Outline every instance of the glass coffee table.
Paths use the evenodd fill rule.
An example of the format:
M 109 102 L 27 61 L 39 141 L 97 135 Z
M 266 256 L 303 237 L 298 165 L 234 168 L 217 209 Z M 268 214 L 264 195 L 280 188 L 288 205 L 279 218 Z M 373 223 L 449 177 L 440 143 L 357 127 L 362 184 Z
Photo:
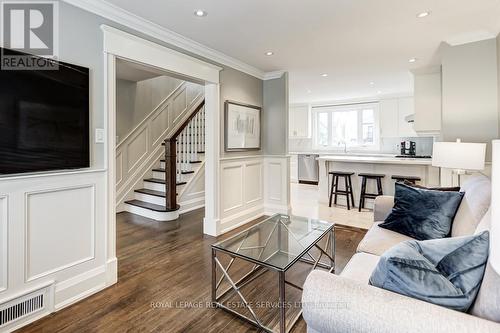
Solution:
M 277 332 L 264 325 L 263 321 L 258 317 L 252 305 L 243 295 L 242 288 L 269 271 L 277 272 L 278 286 L 277 297 L 279 301 L 279 333 L 289 332 L 300 317 L 302 310 L 286 325 L 286 310 L 285 289 L 287 285 L 302 291 L 302 287 L 286 280 L 286 272 L 299 261 L 311 265 L 311 270 L 321 268 L 333 273 L 335 269 L 335 250 L 334 223 L 300 217 L 277 214 L 227 239 L 212 245 L 212 303 L 217 307 L 225 310 L 253 324 L 266 332 Z M 247 273 L 237 279 L 230 270 L 237 259 L 249 263 L 252 267 Z M 228 307 L 222 302 L 229 297 L 238 297 L 250 315 L 245 315 L 233 308 Z M 227 282 L 230 287 L 223 291 L 219 290 L 223 281 Z M 221 255 L 231 259 L 224 265 L 221 261 Z

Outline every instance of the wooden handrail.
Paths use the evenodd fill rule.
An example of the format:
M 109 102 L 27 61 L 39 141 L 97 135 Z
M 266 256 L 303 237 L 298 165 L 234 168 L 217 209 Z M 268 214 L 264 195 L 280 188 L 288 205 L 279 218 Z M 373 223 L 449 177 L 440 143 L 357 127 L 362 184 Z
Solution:
M 203 100 L 198 106 L 181 125 L 176 131 L 170 138 L 165 139 L 165 165 L 166 209 L 169 210 L 174 210 L 178 209 L 177 204 L 177 193 L 176 189 L 177 181 L 176 174 L 177 176 L 177 165 L 176 161 L 177 159 L 177 155 L 176 142 L 178 137 L 191 121 L 199 112 L 203 108 L 205 104 L 205 100 Z

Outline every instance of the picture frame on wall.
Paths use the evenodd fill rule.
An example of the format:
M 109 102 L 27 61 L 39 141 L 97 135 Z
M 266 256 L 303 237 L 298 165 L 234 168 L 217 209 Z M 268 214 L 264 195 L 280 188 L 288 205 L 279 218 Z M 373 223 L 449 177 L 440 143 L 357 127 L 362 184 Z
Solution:
M 261 150 L 261 107 L 232 101 L 225 101 L 225 120 L 224 124 L 225 130 L 225 151 L 238 151 Z

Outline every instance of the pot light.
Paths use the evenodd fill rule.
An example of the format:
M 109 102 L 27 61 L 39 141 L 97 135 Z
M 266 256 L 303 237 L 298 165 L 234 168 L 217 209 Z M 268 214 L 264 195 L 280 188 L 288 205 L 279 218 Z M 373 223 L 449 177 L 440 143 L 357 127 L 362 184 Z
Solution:
M 328 77 L 328 74 L 326 73 L 321 74 L 322 77 Z
M 270 56 L 274 55 L 274 52 L 270 51 L 269 51 L 265 53 L 266 56 Z
M 425 11 L 417 14 L 417 18 L 424 18 L 430 15 L 431 12 L 429 11 Z
M 312 91 L 311 90 L 307 90 L 307 92 L 309 95 Z
M 207 12 L 203 10 L 199 9 L 195 11 L 194 14 L 195 16 L 199 17 L 203 17 L 207 16 Z
M 382 91 L 379 90 L 378 92 L 377 90 L 377 94 L 382 94 Z
M 410 64 L 411 63 L 415 63 L 417 60 L 417 58 L 412 58 L 408 60 Z
M 370 86 L 374 86 L 375 84 L 376 83 L 372 81 L 370 82 L 369 83 Z

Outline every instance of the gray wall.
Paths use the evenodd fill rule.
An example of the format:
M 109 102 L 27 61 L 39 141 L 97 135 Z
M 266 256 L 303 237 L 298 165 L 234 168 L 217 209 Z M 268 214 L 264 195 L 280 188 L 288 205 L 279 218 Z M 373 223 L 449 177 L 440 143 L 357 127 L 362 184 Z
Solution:
M 157 77 L 137 82 L 125 80 L 117 79 L 116 92 L 116 133 L 119 138 L 118 141 L 122 140 L 132 130 L 142 121 L 167 97 L 184 81 L 166 76 Z
M 224 102 L 228 100 L 263 107 L 263 81 L 250 75 L 238 71 L 227 67 L 221 71 L 220 78 L 221 117 L 220 124 L 221 145 L 220 149 L 222 157 L 239 156 L 258 155 L 262 154 L 262 150 L 258 151 L 230 152 L 225 152 L 224 131 Z M 262 121 L 263 123 L 264 121 L 263 115 L 267 112 L 264 108 L 261 113 Z
M 497 43 L 495 39 L 487 40 L 453 47 L 449 47 L 444 50 L 442 63 L 443 91 L 442 137 L 446 141 L 453 141 L 459 138 L 466 142 L 488 142 L 488 160 L 491 160 L 491 140 L 498 137 L 499 120 L 498 87 Z
M 285 155 L 288 151 L 287 147 L 288 141 L 288 111 L 289 107 L 288 86 L 288 75 L 286 72 L 281 78 L 264 81 L 264 102 L 263 131 L 264 153 L 268 155 Z

